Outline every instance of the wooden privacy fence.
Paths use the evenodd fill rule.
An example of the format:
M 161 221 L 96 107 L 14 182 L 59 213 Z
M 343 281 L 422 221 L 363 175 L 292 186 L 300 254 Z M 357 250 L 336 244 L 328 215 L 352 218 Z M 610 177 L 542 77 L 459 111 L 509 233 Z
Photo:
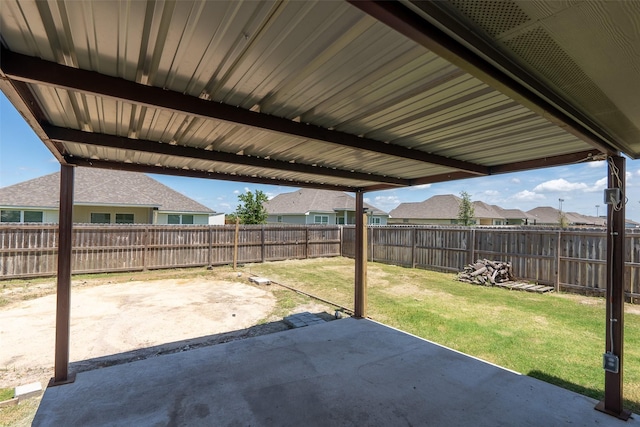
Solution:
M 73 274 L 217 265 L 233 264 L 235 247 L 235 226 L 135 225 L 84 225 L 74 225 L 73 235 L 72 270 Z M 270 225 L 240 226 L 238 231 L 237 262 L 242 263 L 318 257 L 339 256 L 341 251 L 341 226 L 316 226 L 312 225 L 294 226 Z M 0 226 L 0 279 L 19 278 L 56 275 L 57 265 L 58 225 L 24 225 L 8 224 Z
M 558 290 L 576 290 L 583 293 L 602 293 L 606 287 L 606 231 L 598 229 L 546 229 L 535 227 L 493 227 L 375 226 L 368 229 L 368 258 L 373 261 L 410 267 L 456 272 L 477 259 L 484 258 L 511 262 L 515 277 L 553 286 Z M 235 226 L 117 225 L 83 225 L 74 225 L 72 273 L 90 273 L 232 264 L 234 258 Z M 236 262 L 243 263 L 335 256 L 354 257 L 355 231 L 353 226 L 280 225 L 270 224 L 261 226 L 239 226 Z M 57 267 L 57 225 L 26 225 L 4 224 L 0 226 L 0 279 L 19 278 L 55 275 Z M 625 291 L 629 297 L 640 298 L 640 230 L 627 230 L 625 257 Z
M 455 272 L 461 271 L 465 265 L 482 258 L 511 262 L 513 274 L 519 279 L 546 284 L 558 290 L 574 290 L 584 293 L 603 293 L 606 289 L 607 232 L 603 229 L 544 229 L 536 227 L 486 227 L 388 226 L 376 226 L 368 228 L 367 251 L 369 260 L 415 268 L 421 268 Z M 625 290 L 628 297 L 640 298 L 640 230 L 629 229 L 626 234 L 625 267 Z M 355 227 L 344 226 L 342 256 L 354 257 Z

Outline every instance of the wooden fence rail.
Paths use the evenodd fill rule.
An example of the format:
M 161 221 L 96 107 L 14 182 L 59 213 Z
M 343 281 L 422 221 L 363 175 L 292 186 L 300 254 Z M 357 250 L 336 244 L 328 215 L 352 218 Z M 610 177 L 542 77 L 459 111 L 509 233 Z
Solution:
M 232 264 L 235 247 L 235 226 L 99 225 L 84 225 L 73 225 L 72 273 L 91 273 Z M 336 256 L 340 256 L 341 226 L 287 226 L 270 224 L 261 226 L 240 226 L 238 233 L 237 260 L 241 263 Z M 55 275 L 57 266 L 58 225 L 30 225 L 2 224 L 0 228 L 0 279 L 21 278 Z
M 603 293 L 606 288 L 606 231 L 599 229 L 546 229 L 535 227 L 503 227 L 375 226 L 369 228 L 367 252 L 370 260 L 409 267 L 455 272 L 477 259 L 484 258 L 510 262 L 515 275 L 519 278 L 553 286 L 558 290 L 571 290 L 586 293 Z M 232 264 L 234 255 L 235 226 L 87 225 L 74 225 L 72 273 L 90 273 Z M 237 261 L 241 263 L 337 256 L 354 257 L 355 231 L 353 226 L 329 226 L 268 224 L 261 226 L 240 226 L 238 234 Z M 19 278 L 55 275 L 57 266 L 57 225 L 27 225 L 1 224 L 0 229 L 0 279 Z M 625 257 L 625 291 L 629 297 L 640 298 L 640 230 L 627 230 Z
M 414 226 L 375 226 L 369 228 L 367 253 L 372 261 L 411 267 L 453 272 L 460 272 L 465 265 L 482 258 L 511 262 L 514 274 L 520 279 L 553 286 L 557 290 L 571 290 L 583 293 L 603 293 L 606 289 L 606 231 L 602 229 L 545 229 L 537 227 L 470 227 Z M 626 234 L 625 269 L 625 291 L 629 298 L 640 298 L 640 230 L 629 229 Z M 355 229 L 346 225 L 343 230 L 342 256 L 354 257 Z

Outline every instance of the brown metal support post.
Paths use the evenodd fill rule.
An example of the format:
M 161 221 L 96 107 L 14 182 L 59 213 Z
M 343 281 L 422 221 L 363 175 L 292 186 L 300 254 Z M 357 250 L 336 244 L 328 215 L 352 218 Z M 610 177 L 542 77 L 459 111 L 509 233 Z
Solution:
M 596 405 L 596 409 L 624 420 L 628 419 L 632 413 L 623 409 L 623 357 L 624 303 L 625 299 L 624 288 L 625 251 L 625 160 L 622 156 L 611 156 L 608 160 L 608 189 L 619 189 L 619 200 L 612 204 L 607 200 L 607 264 L 607 293 L 606 316 L 606 356 L 617 357 L 617 367 L 610 365 L 605 371 L 605 395 L 603 400 Z
M 366 267 L 367 263 L 366 224 L 366 215 L 364 212 L 363 191 L 356 192 L 355 233 L 355 298 L 354 317 L 359 318 L 366 318 Z
M 61 165 L 59 224 L 57 279 L 56 335 L 55 342 L 55 353 L 54 376 L 51 380 L 49 386 L 61 385 L 72 382 L 76 378 L 68 373 L 69 359 L 70 317 L 71 274 L 73 207 L 74 179 L 74 166 Z

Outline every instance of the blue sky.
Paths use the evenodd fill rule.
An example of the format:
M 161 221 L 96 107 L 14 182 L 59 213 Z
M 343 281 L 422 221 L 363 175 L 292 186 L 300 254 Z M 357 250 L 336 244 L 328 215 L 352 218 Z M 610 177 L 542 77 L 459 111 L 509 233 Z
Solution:
M 563 199 L 562 211 L 575 212 L 588 215 L 605 214 L 606 209 L 603 203 L 603 190 L 606 186 L 607 167 L 603 161 L 578 164 L 510 174 L 491 176 L 399 189 L 366 193 L 365 201 L 387 212 L 403 202 L 420 202 L 435 195 L 469 193 L 473 200 L 478 200 L 508 208 L 516 208 L 526 211 L 539 206 L 559 207 L 559 199 Z M 0 188 L 59 171 L 59 164 L 3 94 L 0 94 Z M 155 179 L 218 212 L 233 212 L 238 204 L 238 194 L 248 190 L 261 190 L 270 197 L 297 190 L 291 187 L 249 184 L 159 175 L 150 175 Z M 640 160 L 627 160 L 627 204 L 626 208 L 627 218 L 640 222 Z

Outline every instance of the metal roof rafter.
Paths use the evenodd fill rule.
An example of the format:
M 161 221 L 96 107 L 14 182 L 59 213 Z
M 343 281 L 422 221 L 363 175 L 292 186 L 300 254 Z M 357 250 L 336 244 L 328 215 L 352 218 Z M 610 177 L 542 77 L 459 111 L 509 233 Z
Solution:
M 16 53 L 3 48 L 0 54 L 0 68 L 7 77 L 13 80 L 34 84 L 38 84 L 110 98 L 154 108 L 163 109 L 208 119 L 214 119 L 293 136 L 315 140 L 353 148 L 447 167 L 480 175 L 488 175 L 488 168 L 481 165 L 388 143 L 347 133 L 253 111 L 217 102 L 204 100 L 196 97 L 160 88 L 141 84 L 91 71 L 74 68 L 33 57 Z
M 162 143 L 151 141 L 111 135 L 88 132 L 48 125 L 41 125 L 50 140 L 63 142 L 76 143 L 149 153 L 160 154 L 184 158 L 206 160 L 224 163 L 304 173 L 322 176 L 330 176 L 356 180 L 372 181 L 400 186 L 408 186 L 412 184 L 411 180 L 360 172 L 289 162 L 280 160 L 261 158 L 253 156 L 239 155 L 230 153 Z
M 131 163 L 103 160 L 95 160 L 75 157 L 67 155 L 65 156 L 66 164 L 83 167 L 130 171 L 133 172 L 158 174 L 196 178 L 219 180 L 250 183 L 264 184 L 317 189 L 319 188 L 336 191 L 354 192 L 360 188 L 339 185 L 279 179 L 235 174 L 237 175 L 189 169 L 175 168 L 160 166 Z

